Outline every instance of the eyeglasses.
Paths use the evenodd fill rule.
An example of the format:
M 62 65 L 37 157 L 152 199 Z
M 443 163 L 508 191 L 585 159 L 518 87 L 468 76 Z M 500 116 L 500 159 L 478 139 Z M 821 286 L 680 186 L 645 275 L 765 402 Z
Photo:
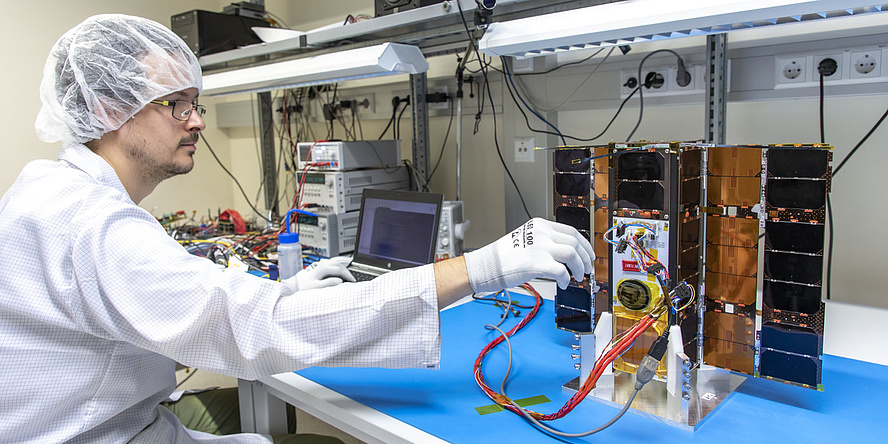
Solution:
M 183 100 L 168 101 L 160 100 L 154 100 L 149 102 L 150 103 L 164 106 L 168 106 L 172 108 L 172 117 L 181 121 L 187 121 L 191 116 L 192 111 L 196 110 L 199 116 L 204 116 L 206 112 L 206 106 L 195 104 L 189 101 Z

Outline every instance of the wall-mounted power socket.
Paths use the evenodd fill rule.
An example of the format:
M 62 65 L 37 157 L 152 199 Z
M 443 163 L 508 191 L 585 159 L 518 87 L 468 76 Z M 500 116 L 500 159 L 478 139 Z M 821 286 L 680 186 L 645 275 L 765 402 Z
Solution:
M 359 114 L 370 114 L 375 113 L 376 108 L 375 99 L 375 93 L 369 93 L 360 95 L 343 97 L 338 101 L 343 102 L 348 102 L 357 103 L 356 112 Z
M 811 52 L 793 55 L 776 55 L 775 74 L 776 78 L 775 89 L 804 87 L 808 88 L 817 87 L 820 81 L 820 71 L 821 65 L 833 74 L 823 76 L 824 84 L 830 87 L 885 81 L 886 71 L 881 69 L 881 64 L 888 53 L 885 49 L 861 47 L 860 48 L 832 49 L 825 51 Z
M 451 105 L 448 100 L 441 102 L 433 102 L 427 101 L 428 108 L 429 110 L 442 109 L 449 109 Z M 427 94 L 429 95 L 438 93 L 442 93 L 447 96 L 448 90 L 447 85 L 442 85 L 434 87 L 430 86 L 427 89 Z
M 526 137 L 522 138 L 514 138 L 515 154 L 515 162 L 535 162 L 535 154 L 534 150 L 535 146 L 535 137 Z
M 790 84 L 805 83 L 807 80 L 807 57 L 803 56 L 788 56 L 777 58 L 776 71 L 777 84 Z
M 668 83 L 668 90 L 673 93 L 692 93 L 704 91 L 706 68 L 700 64 L 695 66 L 689 66 L 685 69 L 691 74 L 690 82 L 684 86 L 679 85 L 677 81 L 678 73 L 678 67 L 673 67 L 668 70 L 669 78 L 671 79 Z
M 812 57 L 811 74 L 812 72 L 812 80 L 819 82 L 820 71 L 818 69 L 823 62 L 826 69 L 833 68 L 834 72 L 830 75 L 828 71 L 824 73 L 824 82 L 840 80 L 843 78 L 843 54 L 840 52 L 834 52 L 826 54 L 817 54 Z M 834 61 L 835 65 L 831 65 Z
M 668 95 L 678 95 L 698 93 L 704 91 L 705 66 L 688 66 L 687 69 L 691 76 L 689 84 L 685 86 L 679 86 L 676 80 L 678 73 L 677 66 L 664 66 L 644 67 L 640 80 L 638 80 L 638 69 L 622 70 L 620 79 L 621 83 L 620 90 L 620 98 L 627 98 L 640 84 L 643 89 L 643 93 L 645 97 Z
M 849 72 L 849 78 L 856 79 L 878 78 L 881 74 L 881 61 L 882 50 L 868 50 L 866 51 L 851 51 L 849 59 L 851 64 Z

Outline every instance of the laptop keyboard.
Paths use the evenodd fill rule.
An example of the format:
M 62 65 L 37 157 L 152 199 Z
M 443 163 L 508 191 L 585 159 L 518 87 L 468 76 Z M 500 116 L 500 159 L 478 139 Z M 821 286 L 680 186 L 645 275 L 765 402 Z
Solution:
M 357 282 L 360 282 L 369 281 L 374 279 L 378 276 L 376 275 L 362 272 L 354 270 L 349 270 L 355 278 Z

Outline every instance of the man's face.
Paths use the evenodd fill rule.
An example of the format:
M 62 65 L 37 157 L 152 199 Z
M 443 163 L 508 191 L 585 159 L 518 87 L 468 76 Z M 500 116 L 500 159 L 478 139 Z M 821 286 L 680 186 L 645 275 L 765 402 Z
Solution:
M 194 165 L 193 156 L 198 135 L 205 127 L 205 123 L 195 110 L 186 121 L 177 120 L 173 116 L 173 107 L 149 103 L 120 128 L 123 146 L 126 154 L 138 170 L 137 173 L 145 180 L 157 183 L 173 176 L 190 172 Z M 196 103 L 199 90 L 195 88 L 188 89 L 157 98 L 157 100 L 170 102 L 178 100 Z

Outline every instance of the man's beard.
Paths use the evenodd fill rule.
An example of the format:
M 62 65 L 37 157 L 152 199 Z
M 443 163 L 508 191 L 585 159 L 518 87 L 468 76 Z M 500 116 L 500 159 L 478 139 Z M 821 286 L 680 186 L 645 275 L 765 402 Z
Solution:
M 133 160 L 135 165 L 139 165 L 139 174 L 143 180 L 157 184 L 169 178 L 179 175 L 188 173 L 193 169 L 194 163 L 184 164 L 173 162 L 160 162 L 155 158 L 147 154 L 144 150 L 134 146 L 131 146 L 128 151 L 129 157 Z M 178 147 L 180 147 L 184 144 L 193 144 L 197 142 L 198 138 L 197 136 L 181 138 Z

